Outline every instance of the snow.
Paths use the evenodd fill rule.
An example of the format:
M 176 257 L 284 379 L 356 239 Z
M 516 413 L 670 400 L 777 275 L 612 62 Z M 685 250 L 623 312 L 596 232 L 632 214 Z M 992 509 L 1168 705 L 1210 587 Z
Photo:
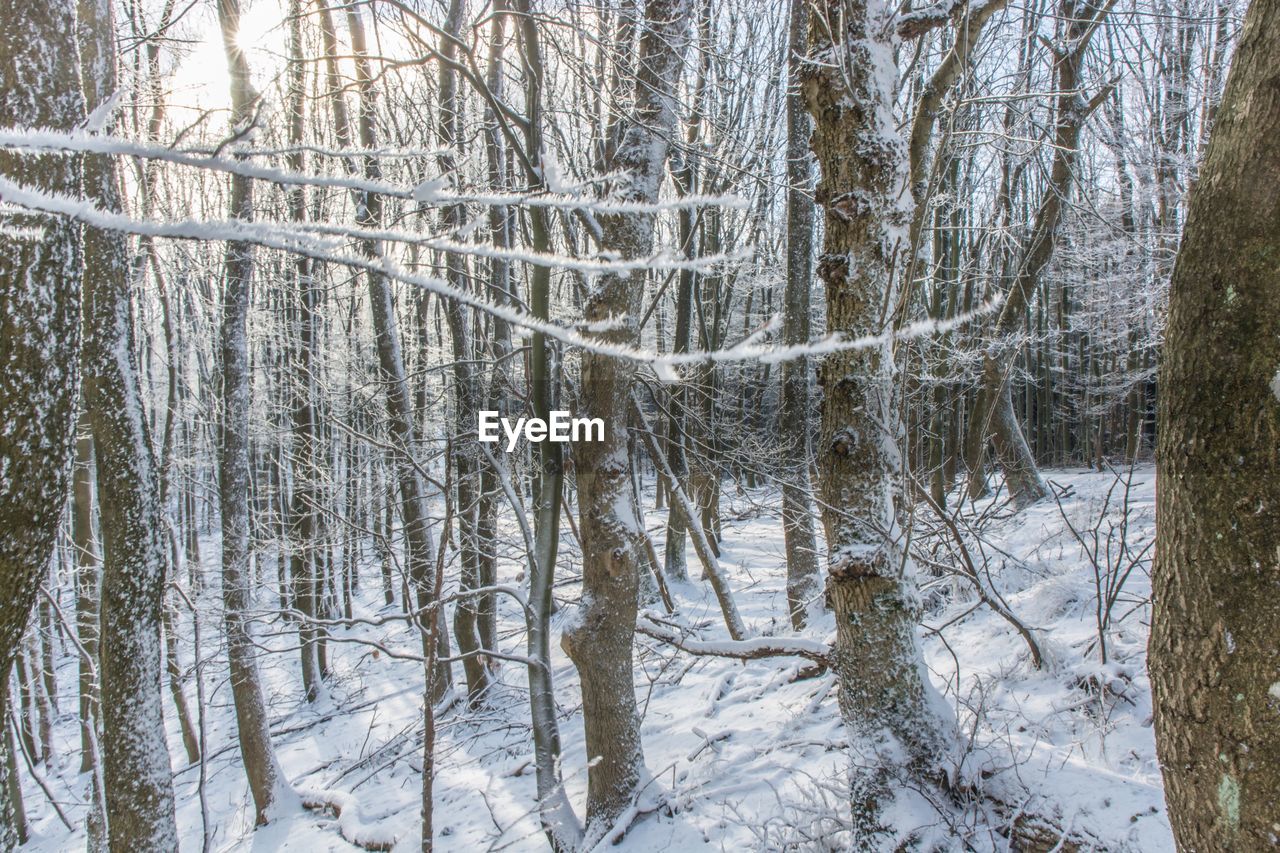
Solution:
M 1130 576 L 1108 640 L 1109 663 L 1096 663 L 1093 570 L 1063 520 L 1063 511 L 1077 528 L 1095 518 L 1114 479 L 1111 473 L 1053 470 L 1044 474 L 1063 490 L 1062 513 L 1052 499 L 1010 516 L 995 499 L 965 508 L 965 517 L 988 519 L 973 550 L 989 558 L 990 584 L 1035 634 L 1049 659 L 1041 670 L 1032 668 L 1025 643 L 1002 617 L 975 604 L 965 581 L 920 570 L 927 610 L 923 650 L 930 676 L 961 728 L 960 777 L 1016 807 L 1044 814 L 1112 851 L 1172 851 L 1154 748 L 1145 654 L 1150 586 L 1144 566 Z M 840 849 L 848 753 L 831 674 L 798 678 L 813 662 L 800 656 L 741 660 L 688 653 L 648 634 L 637 637 L 635 682 L 650 773 L 618 848 L 631 851 L 776 849 L 790 843 L 806 849 Z M 330 696 L 309 707 L 300 698 L 295 631 L 267 616 L 272 597 L 259 600 L 258 638 L 269 651 L 259 659 L 281 766 L 310 809 L 295 807 L 258 832 L 236 744 L 222 649 L 203 662 L 208 756 L 205 791 L 213 850 L 347 851 L 355 841 L 394 850 L 417 849 L 421 759 L 422 677 L 417 634 L 382 606 L 375 558 L 368 552 L 353 626 L 333 629 Z M 437 850 L 547 850 L 538 819 L 524 665 L 500 663 L 490 706 L 474 713 L 448 701 L 439 711 L 434 818 Z M 727 639 L 716 600 L 705 582 L 669 582 L 686 639 L 718 654 L 789 643 L 801 654 L 826 650 L 835 626 L 826 614 L 799 637 L 788 625 L 779 499 L 772 487 L 737 494 L 725 492 L 722 565 L 753 639 L 737 644 Z M 577 608 L 563 607 L 553 623 L 552 659 L 564 749 L 562 766 L 568 801 L 582 811 L 587 776 L 577 673 L 555 641 Z M 89 777 L 77 774 L 75 703 L 76 659 L 72 650 L 59 661 L 60 707 L 54 764 L 44 772 L 74 823 L 83 824 Z M 961 834 L 974 850 L 1006 850 L 987 809 L 939 811 L 919 797 L 903 798 L 894 817 L 951 846 Z M 70 835 L 24 773 L 34 834 L 30 851 L 58 851 L 83 846 L 83 829 Z M 199 850 L 202 827 L 198 768 L 174 765 L 179 826 L 186 850 Z M 1139 468 L 1128 507 L 1131 538 L 1150 538 L 1154 522 L 1154 471 Z M 500 595 L 501 650 L 518 656 L 524 646 L 522 604 Z M 577 551 L 566 534 L 555 595 L 564 606 L 577 598 Z M 526 567 L 523 552 L 513 544 L 500 555 L 499 584 L 516 588 Z M 167 704 L 171 755 L 182 762 L 180 734 Z M 186 613 L 180 633 L 184 666 L 194 658 Z M 522 542 L 516 520 L 503 512 L 505 542 Z M 217 566 L 216 535 L 201 545 L 207 567 Z M 644 522 L 660 537 L 666 513 L 649 512 Z M 214 571 L 202 605 L 218 601 Z M 651 482 L 641 497 L 646 509 L 654 503 Z

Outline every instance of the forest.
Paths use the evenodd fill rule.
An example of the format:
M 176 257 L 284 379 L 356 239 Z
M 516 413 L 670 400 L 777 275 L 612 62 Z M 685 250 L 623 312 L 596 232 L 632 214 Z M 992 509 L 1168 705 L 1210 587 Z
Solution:
M 1280 846 L 1280 0 L 0 0 L 0 851 L 739 851 L 1262 851 Z

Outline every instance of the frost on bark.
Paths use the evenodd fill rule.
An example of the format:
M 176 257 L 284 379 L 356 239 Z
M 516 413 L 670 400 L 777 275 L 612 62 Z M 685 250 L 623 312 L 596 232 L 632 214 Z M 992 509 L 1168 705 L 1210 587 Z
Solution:
M 85 417 L 77 427 L 70 510 L 73 560 L 76 572 L 76 634 L 85 653 L 78 656 L 79 668 L 78 694 L 81 735 L 81 773 L 93 770 L 98 721 L 100 717 L 96 666 L 98 643 L 100 573 L 93 527 L 93 444 L 90 428 Z
M 573 625 L 565 630 L 561 643 L 580 673 L 587 755 L 594 762 L 588 771 L 587 836 L 597 839 L 628 806 L 645 770 L 633 679 L 632 641 L 637 611 L 640 529 L 630 483 L 627 426 L 634 363 L 585 352 L 582 357 L 582 416 L 604 419 L 605 441 L 574 443 L 573 452 L 578 485 L 583 567 L 582 597 Z M 625 174 L 612 187 L 615 199 L 656 203 L 676 119 L 674 96 L 686 47 L 691 0 L 647 0 L 636 68 L 635 106 L 609 168 Z M 637 345 L 646 274 L 641 269 L 630 274 L 603 274 L 595 283 L 583 312 L 596 338 L 617 345 Z M 653 250 L 654 214 L 613 214 L 600 217 L 603 247 L 623 258 L 645 257 Z
M 251 463 L 249 441 L 251 378 L 249 370 L 247 332 L 253 254 L 250 244 L 228 243 L 224 262 L 221 331 L 220 335 L 222 419 L 219 428 L 220 501 L 222 540 L 222 591 L 228 660 L 242 758 L 255 804 L 255 823 L 262 826 L 271 819 L 273 811 L 294 795 L 279 766 L 271 745 L 266 705 L 255 658 L 257 653 L 246 612 L 251 607 L 250 498 Z M 239 0 L 218 0 L 218 11 L 231 82 L 232 128 L 241 129 L 251 121 L 256 94 L 252 88 L 247 60 L 237 41 L 240 13 Z M 252 219 L 252 183 L 248 177 L 236 175 L 231 178 L 231 219 Z
M 877 346 L 825 356 L 818 371 L 823 397 L 818 453 L 822 512 L 828 550 L 827 592 L 838 625 L 835 652 L 841 712 L 850 739 L 853 816 L 858 843 L 875 847 L 884 809 L 895 795 L 890 784 L 904 774 L 918 785 L 936 785 L 946 772 L 951 726 L 925 671 L 915 630 L 920 607 L 911 567 L 902 550 L 895 518 L 895 484 L 899 477 L 892 346 L 889 340 Z M 911 208 L 904 151 L 892 114 L 896 70 L 887 17 L 892 10 L 879 0 L 826 0 L 814 9 L 810 29 L 810 62 L 804 66 L 803 94 L 815 124 L 811 144 L 821 171 L 816 197 L 825 214 L 825 239 L 818 270 L 827 292 L 828 331 L 857 336 L 882 333 L 891 324 L 896 295 L 891 268 L 905 246 Z
M 1154 605 L 1150 657 L 1157 743 L 1173 832 L 1180 850 L 1270 850 L 1277 842 L 1277 793 L 1280 789 L 1280 601 L 1275 593 L 1280 577 L 1280 311 L 1280 16 L 1278 0 L 1255 0 L 1250 6 L 1198 182 L 1191 191 L 1186 225 L 1171 284 L 1169 319 L 1159 384 L 1156 553 L 1153 578 Z
M 5 207 L 0 209 L 0 709 L 8 708 L 9 675 L 43 575 L 47 572 L 66 497 L 75 426 L 75 406 L 79 390 L 80 310 L 82 247 L 81 228 L 70 220 Z M 75 4 L 70 0 L 31 3 L 27 0 L 0 0 L 0 126 L 72 130 L 85 116 L 77 61 Z M 0 173 L 8 179 L 46 191 L 74 197 L 80 194 L 80 159 L 59 153 L 38 155 L 0 149 Z M 19 844 L 10 737 L 0 735 L 0 848 L 8 851 Z
M 136 369 L 130 306 L 131 255 L 125 235 L 90 227 L 84 232 L 84 397 L 93 438 L 102 541 L 101 628 L 99 642 L 103 783 L 110 850 L 116 851 L 176 849 L 177 840 L 172 779 L 162 708 L 160 624 L 166 573 L 157 472 Z M 96 110 L 114 94 L 116 86 L 116 53 L 112 0 L 83 0 L 79 3 L 81 60 L 87 110 Z M 84 194 L 105 210 L 122 211 L 117 159 L 93 154 L 84 161 Z

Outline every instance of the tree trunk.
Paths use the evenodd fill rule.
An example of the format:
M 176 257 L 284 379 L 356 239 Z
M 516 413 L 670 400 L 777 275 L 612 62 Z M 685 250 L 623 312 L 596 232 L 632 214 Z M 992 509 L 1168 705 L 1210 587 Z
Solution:
M 480 586 L 480 566 L 478 537 L 480 472 L 478 448 L 474 433 L 479 403 L 478 374 L 473 364 L 476 354 L 469 331 L 467 311 L 454 299 L 443 305 L 452 343 L 455 414 L 453 454 L 454 478 L 460 564 L 460 592 Z M 443 175 L 454 176 L 457 172 L 453 149 L 461 135 L 457 74 L 453 67 L 465 11 L 465 0 L 450 0 L 438 50 L 442 58 L 439 68 L 438 85 L 440 103 L 437 136 L 443 152 L 437 156 L 437 163 Z M 454 633 L 466 677 L 469 704 L 479 707 L 489 684 L 489 671 L 480 639 L 480 600 L 467 596 L 455 603 Z M 463 255 L 450 252 L 445 257 L 447 282 L 462 292 L 469 290 L 470 275 Z M 447 205 L 442 212 L 442 224 L 447 231 L 455 232 L 464 225 L 465 211 L 461 205 Z
M 592 762 L 588 772 L 587 839 L 598 840 L 628 806 L 645 771 L 633 679 L 632 639 L 637 615 L 639 524 L 629 481 L 627 435 L 628 411 L 634 363 L 587 352 L 582 355 L 582 415 L 604 419 L 605 440 L 573 444 L 584 568 L 582 598 L 573 625 L 564 631 L 561 643 L 580 673 L 587 755 Z M 691 0 L 647 0 L 636 67 L 635 106 L 609 170 L 626 173 L 613 188 L 615 198 L 656 204 L 676 119 L 674 100 L 687 39 Z M 639 320 L 647 273 L 642 269 L 628 274 L 604 274 L 597 280 L 584 309 L 585 321 L 614 327 L 593 335 L 614 345 L 636 345 L 639 341 Z M 650 213 L 601 215 L 602 246 L 624 258 L 646 257 L 652 249 L 656 216 Z
M 1063 47 L 1054 48 L 1057 98 L 1053 155 L 1049 181 L 1037 209 L 1031 233 L 994 328 L 995 339 L 984 355 L 982 379 L 972 414 L 966 448 L 970 497 L 977 497 L 985 491 L 985 468 L 982 461 L 988 437 L 993 440 L 1013 504 L 1021 508 L 1048 496 L 1049 490 L 1041 477 L 1013 408 L 1010 368 L 1020 349 L 1014 335 L 1025 326 L 1028 305 L 1034 299 L 1041 275 L 1053 257 L 1061 215 L 1076 180 L 1079 141 L 1086 119 L 1111 94 L 1108 87 L 1087 100 L 1082 91 L 1081 73 L 1090 39 L 1113 4 L 1102 0 L 1061 0 L 1061 15 L 1065 29 Z
M 78 429 L 71 504 L 72 549 L 76 568 L 76 619 L 77 637 L 85 652 L 79 659 L 79 709 L 81 736 L 81 773 L 93 770 L 99 715 L 96 663 L 98 658 L 99 570 L 93 527 L 93 489 L 92 468 L 94 464 L 92 436 L 86 419 Z
M 249 369 L 247 331 L 253 261 L 252 247 L 242 243 L 228 243 L 225 258 L 220 342 L 222 417 L 219 432 L 220 495 L 222 543 L 222 591 L 228 660 L 241 754 L 255 806 L 255 825 L 265 825 L 279 807 L 286 804 L 294 795 L 277 762 L 270 739 L 266 706 L 256 662 L 258 650 L 251 633 L 247 613 L 252 604 L 250 536 L 250 489 L 251 469 L 249 439 L 251 380 Z M 252 90 L 246 57 L 237 42 L 240 14 L 239 0 L 218 0 L 218 13 L 231 83 L 232 127 L 239 128 L 251 121 L 257 94 Z M 235 174 L 231 180 L 231 218 L 247 221 L 253 217 L 252 180 Z
M 799 358 L 782 363 L 780 437 L 782 453 L 782 518 L 787 567 L 787 594 L 791 625 L 799 631 L 808 623 L 810 610 L 822 606 L 819 597 L 818 559 L 809 471 L 811 452 L 811 396 L 809 359 Z M 786 344 L 805 344 L 810 336 L 810 300 L 814 230 L 812 163 L 808 147 L 809 119 L 800 91 L 801 64 L 806 53 L 807 0 L 791 0 L 787 62 L 789 83 L 786 99 L 787 142 L 787 266 L 784 299 L 784 327 Z
M 176 849 L 177 839 L 173 785 L 163 717 L 161 618 L 165 591 L 166 563 L 158 476 L 135 363 L 130 304 L 131 267 L 128 242 L 123 234 L 90 227 L 85 230 L 83 392 L 92 429 L 103 549 L 100 651 L 103 779 L 110 850 Z M 114 94 L 116 87 L 116 49 L 113 9 L 111 0 L 80 0 L 81 58 L 87 109 L 95 110 Z M 121 187 L 116 159 L 92 154 L 84 163 L 85 194 L 104 210 L 122 211 Z
M 312 702 L 319 698 L 322 688 L 318 644 L 320 629 L 312 622 L 318 614 L 318 588 L 315 551 L 318 528 L 320 471 L 316 456 L 319 452 L 314 401 L 318 391 L 315 381 L 318 290 L 311 259 L 299 254 L 293 258 L 292 273 L 295 292 L 298 339 L 292 350 L 294 365 L 290 411 L 294 459 L 293 484 L 290 510 L 290 575 L 293 586 L 293 600 L 300 615 L 299 634 L 303 687 L 306 700 Z M 301 0 L 291 0 L 289 26 L 288 105 L 288 136 L 291 149 L 287 159 L 290 170 L 301 174 L 305 167 L 304 141 L 306 80 L 302 41 Z M 305 187 L 294 185 L 287 189 L 289 219 L 300 224 L 307 219 Z
M 698 187 L 698 159 L 696 154 L 702 123 L 703 103 L 706 97 L 711 52 L 709 48 L 699 53 L 697 76 L 694 86 L 694 99 L 685 134 L 685 149 L 670 169 L 677 194 L 683 196 L 696 192 Z M 686 431 L 690 398 L 689 384 L 681 383 L 672 389 L 668 405 L 666 463 L 677 482 L 687 483 L 689 472 Z M 673 580 L 686 580 L 688 576 L 686 555 L 687 533 L 690 521 L 684 509 L 674 502 L 669 506 L 664 547 L 663 572 Z M 697 273 L 692 267 L 679 270 L 675 302 L 676 311 L 672 353 L 688 352 L 691 342 L 694 287 L 697 281 Z M 697 217 L 695 209 L 684 207 L 677 212 L 678 239 L 685 258 L 692 259 L 697 256 Z M 710 25 L 710 9 L 704 4 L 699 16 L 699 38 L 707 36 Z
M 66 497 L 79 391 L 80 307 L 82 238 L 80 226 L 68 219 L 8 209 L 0 213 L 5 238 L 0 241 L 0 319 L 0 491 L 0 710 L 8 707 L 10 671 L 42 577 L 48 569 Z M 0 0 L 0 92 L 0 126 L 73 130 L 85 113 L 77 60 L 75 4 L 69 0 L 33 4 L 23 0 Z M 80 158 L 59 152 L 35 155 L 8 149 L 0 151 L 0 179 L 75 198 L 80 194 Z M 3 737 L 0 772 L 0 851 L 12 850 L 20 841 L 10 738 Z
M 1191 192 L 1186 227 L 1173 274 L 1164 358 L 1159 379 L 1157 527 L 1150 662 L 1157 743 L 1172 828 L 1180 850 L 1261 850 L 1275 845 L 1280 766 L 1280 732 L 1274 723 L 1280 700 L 1280 667 L 1276 655 L 1280 610 L 1274 590 L 1280 577 L 1280 461 L 1276 452 L 1280 423 L 1280 294 L 1276 285 L 1280 235 L 1280 1 L 1254 0 L 1249 9 L 1199 180 Z
M 528 675 L 539 817 L 548 842 L 557 853 L 578 848 L 583 831 L 564 791 L 560 764 L 561 744 L 556 709 L 550 648 L 553 581 L 555 574 L 564 483 L 561 448 L 558 443 L 542 442 L 531 446 L 535 464 L 533 490 L 533 549 L 530 553 L 526 649 L 532 663 L 527 669 Z M 543 150 L 543 101 L 544 67 L 537 21 L 531 13 L 530 0 L 511 0 L 517 26 L 528 116 L 524 136 L 527 155 L 541 165 Z M 531 337 L 528 373 L 528 388 L 533 416 L 547 419 L 558 388 L 553 349 L 544 333 L 536 332 Z M 550 307 L 550 268 L 539 265 L 531 269 L 529 303 L 533 315 L 547 320 Z M 535 251 L 546 252 L 551 248 L 546 210 L 536 207 L 528 211 L 530 236 Z M 543 171 L 526 168 L 526 179 L 531 187 L 545 186 Z M 508 498 L 516 505 L 514 493 Z
M 412 456 L 417 445 L 413 401 L 406 375 L 390 281 L 382 274 L 370 271 L 366 277 L 380 368 L 385 384 L 386 404 L 401 501 L 401 517 L 405 536 L 407 575 L 415 593 L 412 608 L 418 614 L 416 621 L 421 634 L 425 661 L 424 730 L 434 732 L 434 704 L 451 685 L 447 664 L 436 665 L 437 649 L 446 647 L 439 630 L 441 620 L 432 605 L 438 598 L 438 583 L 432 564 L 435 553 L 426 504 L 426 487 Z M 373 81 L 362 22 L 356 9 L 348 8 L 348 25 L 351 36 L 360 101 L 359 120 L 360 145 L 371 152 L 377 148 Z M 433 842 L 432 778 L 433 744 L 431 738 L 424 738 L 424 767 L 420 812 L 422 821 L 421 850 L 430 852 Z M 356 193 L 357 223 L 364 228 L 378 229 L 382 217 L 381 196 L 371 192 Z M 376 156 L 363 157 L 364 178 L 376 181 L 382 176 Z M 375 259 L 381 256 L 381 246 L 374 239 L 363 239 L 360 248 L 366 258 Z M 342 95 L 337 89 L 332 93 L 336 109 Z M 322 2 L 321 7 L 327 18 L 328 10 Z M 339 128 L 345 123 L 338 115 Z
M 8 724 L 8 704 L 0 707 L 0 714 L 4 715 L 3 730 L 0 734 L 0 773 L 0 785 L 4 786 L 0 793 L 4 800 L 4 812 L 0 814 L 0 850 L 11 851 L 28 841 L 29 833 L 17 765 L 18 747 L 14 739 L 13 727 Z
M 849 737 L 852 762 L 851 795 L 856 846 L 894 845 L 880 838 L 882 816 L 894 796 L 895 783 L 935 786 L 948 768 L 951 724 L 938 708 L 940 700 L 926 675 L 915 630 L 919 606 L 912 570 L 902 550 L 894 509 L 899 462 L 895 449 L 897 417 L 891 339 L 875 346 L 825 356 L 818 373 L 824 392 L 818 453 L 823 518 L 828 550 L 827 592 L 837 620 L 835 659 L 839 680 L 839 704 Z M 818 268 L 828 299 L 828 331 L 854 336 L 881 334 L 892 327 L 896 293 L 891 270 L 905 245 L 911 214 L 904 149 L 893 123 L 894 47 L 886 35 L 891 9 L 877 0 L 827 0 L 814 9 L 810 30 L 810 53 L 827 61 L 805 65 L 803 93 L 815 123 L 811 144 L 822 172 L 816 196 L 826 215 L 825 242 Z

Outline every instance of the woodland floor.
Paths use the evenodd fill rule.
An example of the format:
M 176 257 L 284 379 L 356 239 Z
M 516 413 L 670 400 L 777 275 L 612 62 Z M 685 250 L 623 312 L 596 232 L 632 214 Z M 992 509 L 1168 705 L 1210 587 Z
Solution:
M 963 768 L 1010 802 L 1019 802 L 1113 851 L 1173 850 L 1154 750 L 1146 659 L 1149 582 L 1146 561 L 1133 572 L 1115 609 L 1107 666 L 1097 663 L 1094 570 L 1051 499 L 1017 515 L 991 519 L 982 537 L 993 584 L 1023 622 L 1035 628 L 1048 662 L 1039 672 L 1031 667 L 1025 642 L 987 607 L 977 607 L 964 581 L 921 574 L 930 608 L 924 645 L 934 682 L 958 711 L 968 748 Z M 620 847 L 634 851 L 840 849 L 843 734 L 831 675 L 793 681 L 804 661 L 782 658 L 744 662 L 691 655 L 638 636 L 635 675 L 650 781 L 644 802 L 664 807 L 638 817 Z M 273 710 L 274 739 L 285 773 L 299 789 L 327 789 L 355 795 L 341 826 L 330 814 L 296 810 L 255 833 L 245 778 L 240 766 L 221 649 L 205 649 L 207 773 L 203 791 L 213 850 L 355 850 L 342 836 L 400 840 L 397 849 L 416 849 L 421 762 L 421 666 L 356 642 L 330 644 L 333 677 L 328 695 L 309 708 L 301 701 L 294 630 L 264 621 L 261 665 Z M 501 684 L 484 712 L 466 713 L 458 703 L 441 718 L 435 801 L 437 850 L 546 850 L 538 827 L 523 665 L 507 662 L 499 670 Z M 726 486 L 723 559 L 748 626 L 757 636 L 785 632 L 785 566 L 775 490 L 738 494 Z M 68 645 L 59 664 L 60 710 L 52 765 L 43 775 L 73 823 L 81 825 L 89 778 L 77 773 L 76 658 Z M 556 643 L 553 648 L 567 790 L 580 811 L 585 798 L 585 762 L 576 672 Z M 921 801 L 916 816 L 923 833 L 958 849 L 999 850 L 1008 846 L 981 808 L 937 811 Z M 1087 541 L 1115 475 L 1055 469 L 1045 476 L 1068 491 L 1061 505 Z M 26 773 L 24 795 L 33 830 L 32 851 L 83 849 L 83 833 L 69 834 Z M 724 636 L 723 626 L 708 586 L 697 580 L 674 587 L 681 619 L 708 640 Z M 178 816 L 185 851 L 201 850 L 201 791 L 197 768 L 176 765 Z M 1128 539 L 1139 551 L 1154 534 L 1154 469 L 1137 468 L 1128 508 Z M 413 654 L 422 647 L 403 624 L 337 631 L 334 639 L 368 639 Z M 516 605 L 500 598 L 502 650 L 523 654 L 523 623 Z M 565 602 L 575 599 L 576 548 L 566 536 L 556 595 Z M 356 615 L 375 617 L 382 608 L 375 566 L 367 564 Z M 523 558 L 513 551 L 502 560 L 500 582 L 518 584 Z M 183 664 L 195 657 L 190 621 L 183 620 Z M 665 511 L 647 517 L 660 553 Z M 829 616 L 808 634 L 821 639 L 834 631 Z M 176 726 L 170 725 L 171 755 L 184 755 Z M 215 587 L 204 592 L 205 613 L 217 613 Z M 216 537 L 205 544 L 206 564 L 216 567 Z M 1109 518 L 1122 517 L 1117 488 Z M 689 566 L 696 579 L 698 562 L 690 549 Z

